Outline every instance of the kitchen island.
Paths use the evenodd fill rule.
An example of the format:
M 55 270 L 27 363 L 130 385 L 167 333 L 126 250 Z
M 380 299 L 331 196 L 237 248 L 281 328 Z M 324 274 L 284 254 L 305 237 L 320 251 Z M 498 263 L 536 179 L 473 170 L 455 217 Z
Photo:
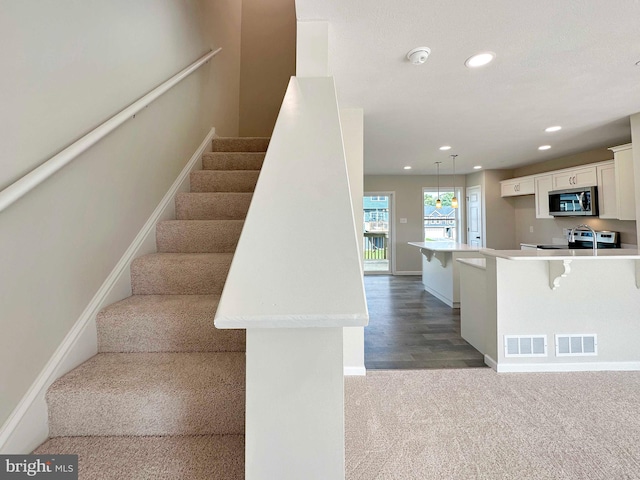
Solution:
M 582 371 L 593 370 L 640 370 L 640 251 L 636 249 L 605 249 L 595 252 L 588 250 L 484 250 L 479 253 L 485 260 L 459 260 L 461 291 L 461 335 L 485 356 L 485 363 L 500 372 Z
M 422 255 L 422 280 L 425 290 L 453 308 L 460 308 L 459 277 L 459 265 L 456 259 L 465 258 L 481 257 L 480 253 L 481 247 L 475 247 L 451 241 L 429 241 L 427 242 L 409 242 L 409 245 L 419 248 Z

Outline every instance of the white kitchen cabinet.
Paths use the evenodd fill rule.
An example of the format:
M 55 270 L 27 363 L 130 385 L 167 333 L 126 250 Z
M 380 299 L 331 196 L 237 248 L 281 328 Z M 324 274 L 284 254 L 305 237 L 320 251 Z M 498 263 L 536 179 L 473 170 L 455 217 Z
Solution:
M 536 218 L 542 219 L 543 218 L 554 218 L 549 213 L 549 209 L 548 192 L 553 189 L 553 174 L 546 174 L 544 175 L 538 175 L 534 177 L 536 212 Z
M 614 162 L 610 162 L 602 163 L 597 165 L 598 205 L 598 217 L 608 219 L 614 219 L 618 218 L 618 198 L 616 184 L 616 168 Z
M 586 186 L 593 186 L 597 185 L 597 172 L 595 166 L 587 166 L 585 167 L 580 167 L 559 171 L 554 173 L 553 176 L 552 190 L 556 190 L 581 187 Z
M 635 192 L 634 171 L 632 151 L 632 144 L 627 144 L 608 149 L 614 152 L 615 174 L 617 209 L 617 218 L 621 220 L 636 220 Z
M 534 179 L 533 175 L 528 177 L 522 177 L 501 181 L 501 196 L 504 197 L 524 195 L 530 195 L 534 194 Z

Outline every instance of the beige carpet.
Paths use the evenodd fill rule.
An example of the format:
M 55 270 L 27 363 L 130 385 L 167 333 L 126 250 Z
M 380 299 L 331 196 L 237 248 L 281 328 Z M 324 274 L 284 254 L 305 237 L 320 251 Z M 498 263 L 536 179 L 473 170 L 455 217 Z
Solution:
M 601 372 L 549 374 L 497 374 L 488 368 L 459 370 L 370 371 L 366 377 L 350 377 L 346 379 L 346 450 L 347 480 L 486 479 L 514 479 L 593 480 L 640 479 L 640 372 Z
M 212 322 L 269 141 L 264 138 L 218 138 L 213 141 L 213 152 L 203 155 L 204 170 L 191 173 L 191 191 L 176 196 L 176 220 L 161 221 L 156 228 L 157 252 L 139 257 L 131 265 L 132 296 L 105 308 L 97 315 L 98 354 L 53 383 L 47 393 L 50 439 L 35 450 L 39 454 L 79 454 L 79 478 L 85 480 L 102 479 L 244 479 L 245 367 L 245 331 L 217 330 Z

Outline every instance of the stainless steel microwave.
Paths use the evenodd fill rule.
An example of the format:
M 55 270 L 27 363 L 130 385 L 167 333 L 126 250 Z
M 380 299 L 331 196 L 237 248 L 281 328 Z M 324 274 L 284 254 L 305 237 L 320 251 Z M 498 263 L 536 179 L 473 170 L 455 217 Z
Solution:
M 597 198 L 597 187 L 594 186 L 590 187 L 586 187 L 552 191 L 549 192 L 549 213 L 553 216 L 597 216 L 598 213 L 597 208 L 598 203 Z

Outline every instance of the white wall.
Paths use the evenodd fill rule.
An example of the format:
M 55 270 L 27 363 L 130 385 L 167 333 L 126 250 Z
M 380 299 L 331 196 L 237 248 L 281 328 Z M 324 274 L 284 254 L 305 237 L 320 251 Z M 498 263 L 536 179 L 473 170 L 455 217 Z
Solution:
M 355 232 L 361 232 L 364 219 L 363 204 L 363 167 L 364 129 L 363 110 L 355 108 L 340 110 L 340 118 L 343 135 L 354 215 L 354 224 Z M 365 375 L 364 354 L 364 327 L 344 327 L 343 344 L 343 361 L 345 374 L 358 375 Z M 362 250 L 362 242 L 358 240 L 358 247 L 361 259 L 363 259 Z
M 237 133 L 237 116 L 219 117 L 220 112 L 237 112 L 237 92 L 231 92 L 228 98 L 213 91 L 222 85 L 221 78 L 238 70 L 230 48 L 136 116 L 22 199 L 0 214 L 0 249 L 3 253 L 0 295 L 0 423 L 5 421 L 66 335 L 213 124 L 220 127 L 221 134 Z M 0 60 L 7 75 L 0 76 L 0 128 L 3 152 L 0 161 L 0 187 L 6 186 L 214 47 L 238 44 L 235 35 L 215 34 L 212 25 L 224 23 L 209 16 L 226 14 L 228 23 L 238 22 L 240 7 L 229 1 L 214 6 L 211 2 L 192 0 L 125 0 L 74 2 L 0 0 Z
M 637 146 L 640 145 L 640 113 L 636 113 L 630 117 L 632 139 L 632 143 L 636 146 L 633 150 L 633 158 L 635 182 L 636 215 L 636 230 L 637 238 L 640 238 L 640 222 L 637 221 L 640 214 L 640 147 Z

